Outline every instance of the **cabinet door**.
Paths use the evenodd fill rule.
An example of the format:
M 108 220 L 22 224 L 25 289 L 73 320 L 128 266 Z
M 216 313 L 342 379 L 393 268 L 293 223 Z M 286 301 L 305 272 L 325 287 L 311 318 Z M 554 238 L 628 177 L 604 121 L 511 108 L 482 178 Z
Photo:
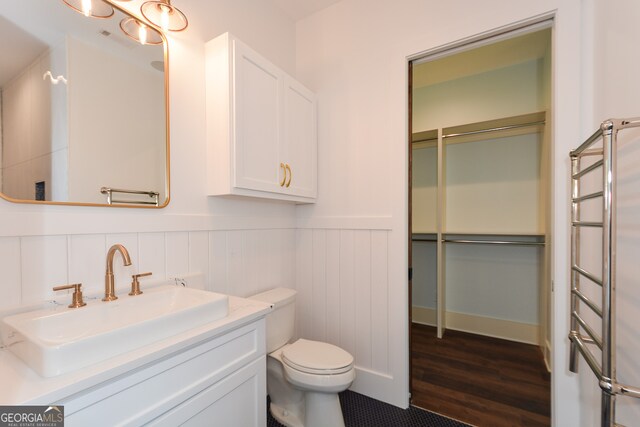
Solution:
M 286 76 L 284 84 L 284 136 L 281 148 L 281 161 L 288 165 L 290 169 L 286 184 L 289 184 L 286 193 L 300 196 L 316 198 L 317 192 L 317 151 L 316 98 L 314 94 L 292 78 Z
M 233 94 L 235 106 L 234 126 L 235 130 L 233 152 L 235 168 L 233 175 L 233 186 L 246 189 L 276 192 L 282 191 L 279 183 L 280 163 L 278 156 L 278 143 L 282 117 L 280 117 L 281 105 L 282 75 L 281 71 L 235 39 L 233 45 L 234 64 L 233 77 Z
M 225 426 L 242 427 L 260 427 L 266 425 L 266 356 L 262 357 L 227 377 L 218 383 L 197 394 L 191 399 L 176 407 L 149 423 L 150 426 L 159 427 L 171 427 L 179 425 L 193 427 Z

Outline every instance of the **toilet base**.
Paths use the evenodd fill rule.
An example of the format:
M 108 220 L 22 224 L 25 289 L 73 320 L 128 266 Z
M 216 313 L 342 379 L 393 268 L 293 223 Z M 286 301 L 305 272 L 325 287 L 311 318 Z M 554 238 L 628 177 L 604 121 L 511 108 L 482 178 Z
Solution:
M 307 391 L 305 394 L 305 418 L 304 422 L 294 413 L 272 402 L 270 404 L 269 410 L 272 416 L 281 424 L 287 427 L 324 427 L 328 426 L 337 427 L 345 427 L 342 411 L 338 395 L 334 393 L 325 393 L 311 392 Z
M 302 421 L 295 414 L 272 402 L 270 404 L 269 410 L 271 414 L 278 422 L 286 427 L 305 427 Z
M 324 427 L 328 426 L 337 427 L 345 427 L 345 425 L 339 398 L 338 393 L 326 393 L 307 391 L 305 393 L 305 427 Z

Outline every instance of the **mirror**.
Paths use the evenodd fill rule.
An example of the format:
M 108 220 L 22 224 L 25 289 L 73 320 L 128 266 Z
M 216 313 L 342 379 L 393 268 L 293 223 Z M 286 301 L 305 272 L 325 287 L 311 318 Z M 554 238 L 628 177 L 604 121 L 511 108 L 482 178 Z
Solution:
M 131 17 L 114 3 L 93 0 L 94 7 L 114 8 L 113 16 L 102 19 L 87 17 L 75 11 L 62 1 L 22 0 L 8 0 L 0 2 L 0 90 L 0 196 L 12 202 L 143 207 L 165 207 L 169 200 L 169 163 L 167 49 L 165 37 L 148 27 L 147 41 L 159 44 L 142 44 L 123 33 L 120 22 Z

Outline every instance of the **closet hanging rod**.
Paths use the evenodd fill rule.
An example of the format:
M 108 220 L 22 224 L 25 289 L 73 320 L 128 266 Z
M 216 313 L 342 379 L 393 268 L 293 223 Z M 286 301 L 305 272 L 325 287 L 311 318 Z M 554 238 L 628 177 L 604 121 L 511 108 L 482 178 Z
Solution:
M 520 128 L 536 126 L 545 124 L 545 120 L 520 124 L 510 125 L 485 129 L 449 134 L 444 134 L 442 138 L 448 138 L 479 134 L 500 131 L 516 129 Z
M 531 122 L 520 124 L 510 125 L 490 128 L 473 131 L 462 132 L 449 134 L 443 134 L 442 138 L 448 138 L 487 133 L 515 129 L 543 125 L 547 122 L 543 120 L 541 121 Z M 412 140 L 412 143 L 416 143 L 433 141 L 437 141 L 439 139 L 437 137 L 433 138 L 427 138 Z
M 531 246 L 544 246 L 545 242 L 516 241 L 508 241 L 486 240 L 478 240 L 456 239 L 446 239 L 442 239 L 442 242 L 447 243 L 470 244 L 479 244 L 502 245 L 508 245 Z
M 421 242 L 437 242 L 437 239 L 435 238 L 413 238 L 410 240 L 414 241 Z

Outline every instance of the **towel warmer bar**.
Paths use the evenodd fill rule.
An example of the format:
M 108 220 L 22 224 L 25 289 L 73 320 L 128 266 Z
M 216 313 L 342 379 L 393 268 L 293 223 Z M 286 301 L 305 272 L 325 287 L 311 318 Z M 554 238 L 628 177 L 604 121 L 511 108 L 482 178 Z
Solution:
M 107 196 L 107 205 L 118 204 L 135 204 L 148 205 L 159 206 L 159 193 L 154 191 L 142 191 L 136 190 L 118 189 L 106 187 L 102 187 L 99 191 Z M 113 198 L 113 193 L 130 194 L 148 196 L 151 200 L 121 200 Z
M 571 288 L 570 299 L 571 303 L 570 360 L 570 370 L 575 373 L 578 371 L 578 354 L 581 354 L 597 378 L 602 391 L 601 400 L 601 427 L 619 426 L 615 421 L 615 404 L 617 395 L 625 395 L 640 398 L 640 389 L 617 382 L 616 373 L 615 299 L 616 201 L 616 145 L 617 133 L 621 130 L 629 128 L 640 127 L 640 117 L 628 119 L 613 119 L 603 122 L 598 130 L 577 148 L 570 153 L 571 163 Z M 583 227 L 602 227 L 602 269 L 600 279 L 596 274 L 589 272 L 580 265 L 580 234 Z M 580 213 L 581 202 L 598 198 L 602 199 L 602 221 L 582 221 Z M 601 167 L 602 170 L 603 189 L 589 194 L 580 195 L 580 182 L 585 176 Z M 579 278 L 585 278 L 602 288 L 602 308 L 582 292 Z M 584 319 L 580 313 L 581 303 L 601 318 L 601 337 Z M 583 168 L 581 168 L 581 159 L 587 156 L 603 157 Z M 602 352 L 600 364 L 591 349 L 594 345 Z M 590 148 L 601 139 L 603 148 Z

